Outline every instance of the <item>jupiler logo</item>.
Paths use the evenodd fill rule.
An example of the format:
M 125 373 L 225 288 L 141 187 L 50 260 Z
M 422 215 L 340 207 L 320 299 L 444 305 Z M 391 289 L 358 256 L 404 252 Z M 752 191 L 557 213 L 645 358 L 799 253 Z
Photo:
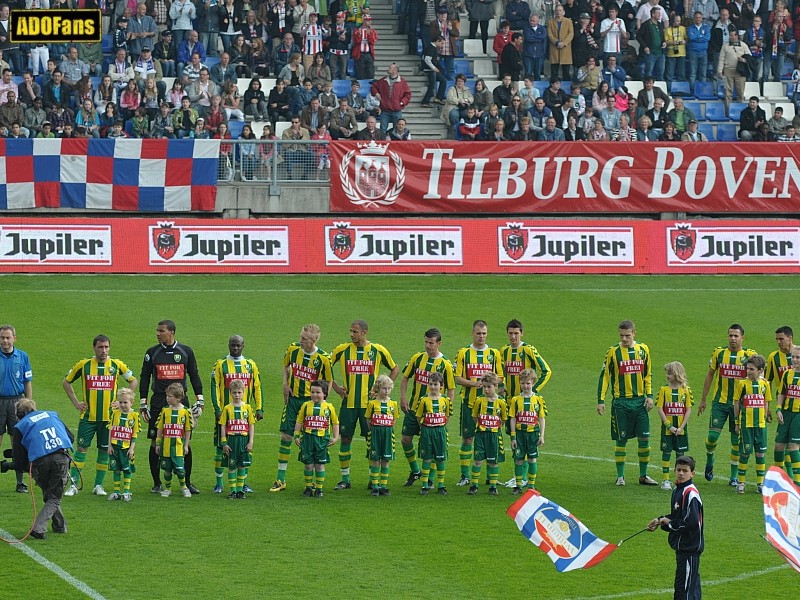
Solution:
M 339 167 L 339 171 L 343 191 L 353 204 L 370 208 L 377 206 L 388 206 L 394 203 L 401 192 L 405 181 L 405 170 L 402 160 L 397 153 L 389 151 L 389 144 L 380 144 L 373 140 L 366 144 L 358 144 L 359 153 L 354 149 L 345 154 Z M 355 157 L 355 161 L 352 179 L 350 164 Z
M 152 239 L 155 250 L 164 260 L 169 260 L 174 257 L 178 250 L 180 242 L 180 229 L 174 227 L 174 222 L 170 222 L 166 221 L 162 222 L 158 221 L 158 227 L 152 230 Z
M 696 230 L 692 229 L 691 223 L 676 223 L 674 229 L 670 229 L 670 244 L 677 258 L 683 261 L 688 260 L 692 255 L 696 247 Z
M 512 260 L 517 261 L 523 257 L 527 248 L 528 237 L 527 232 L 522 230 L 524 223 L 507 222 L 507 227 L 501 230 L 502 243 L 503 247 L 507 254 Z

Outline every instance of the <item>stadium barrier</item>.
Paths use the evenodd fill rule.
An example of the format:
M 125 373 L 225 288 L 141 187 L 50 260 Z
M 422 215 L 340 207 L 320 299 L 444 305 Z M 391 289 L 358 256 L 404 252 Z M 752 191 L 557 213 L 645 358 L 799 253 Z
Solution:
M 451 218 L 428 219 L 367 217 L 343 221 L 321 218 L 232 220 L 132 218 L 10 218 L 0 219 L 0 272 L 29 273 L 58 272 L 103 273 L 581 273 L 651 274 L 670 273 L 800 273 L 800 220 L 775 221 L 768 225 L 759 220 L 712 221 L 598 220 L 526 220 Z

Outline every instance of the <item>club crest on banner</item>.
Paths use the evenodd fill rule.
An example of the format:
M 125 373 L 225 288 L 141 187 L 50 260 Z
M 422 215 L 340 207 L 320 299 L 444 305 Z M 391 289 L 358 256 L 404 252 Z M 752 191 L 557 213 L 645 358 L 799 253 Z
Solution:
M 330 228 L 328 233 L 329 237 L 329 244 L 332 251 L 337 258 L 344 260 L 352 254 L 355 246 L 355 229 L 351 227 L 349 222 L 334 222 L 335 228 Z
M 670 244 L 677 258 L 683 261 L 688 260 L 693 254 L 696 247 L 696 230 L 691 228 L 691 223 L 676 223 L 674 228 L 669 229 L 670 237 Z
M 358 151 L 354 149 L 345 154 L 339 166 L 339 171 L 343 192 L 353 204 L 366 207 L 389 206 L 393 204 L 401 192 L 405 183 L 405 168 L 399 155 L 389 150 L 389 143 L 382 144 L 371 141 L 367 144 L 358 144 Z
M 158 227 L 152 229 L 152 239 L 153 245 L 157 253 L 165 260 L 169 260 L 175 256 L 178 250 L 180 242 L 180 229 L 174 227 L 174 222 L 158 222 Z
M 522 230 L 523 223 L 508 222 L 506 228 L 501 229 L 502 244 L 506 253 L 512 260 L 517 261 L 523 257 L 527 248 L 528 240 L 527 232 Z

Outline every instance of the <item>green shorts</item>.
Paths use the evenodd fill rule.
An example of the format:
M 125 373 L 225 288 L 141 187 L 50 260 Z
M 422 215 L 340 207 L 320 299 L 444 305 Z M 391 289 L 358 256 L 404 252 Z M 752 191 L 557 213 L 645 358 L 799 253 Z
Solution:
M 539 431 L 537 430 L 530 432 L 517 430 L 515 439 L 518 446 L 513 451 L 513 456 L 516 461 L 520 461 L 534 459 L 538 458 L 538 451 Z
M 475 438 L 475 430 L 476 424 L 472 414 L 472 410 L 466 401 L 462 401 L 460 419 L 460 426 L 462 438 Z
M 739 447 L 740 455 L 749 455 L 753 453 L 762 453 L 766 452 L 767 446 L 767 427 L 748 427 L 740 429 L 740 438 Z
M 330 438 L 327 436 L 319 436 L 307 434 L 302 435 L 299 455 L 299 459 L 304 465 L 319 464 L 326 464 L 330 462 L 329 447 Z
M 249 436 L 243 435 L 232 435 L 227 438 L 227 445 L 231 448 L 231 452 L 225 457 L 225 463 L 230 471 L 238 468 L 250 467 L 252 463 L 252 454 L 245 450 L 249 440 Z
M 97 448 L 102 449 L 107 449 L 109 437 L 108 422 L 96 421 L 94 422 L 82 419 L 79 423 L 77 438 L 77 446 L 81 448 L 88 448 L 91 444 L 93 439 L 97 434 Z
M 369 430 L 367 420 L 365 414 L 366 408 L 349 408 L 345 407 L 346 401 L 343 401 L 340 411 L 339 417 L 340 427 L 340 434 L 342 438 L 353 438 L 355 435 L 356 424 L 360 424 L 360 436 L 366 437 Z
M 109 464 L 109 470 L 113 472 L 124 472 L 135 473 L 136 469 L 135 468 L 134 460 L 128 458 L 127 450 L 117 446 L 112 446 L 113 454 L 110 455 Z
M 299 411 L 305 401 L 310 400 L 310 398 L 299 398 L 294 396 L 290 396 L 282 412 L 279 431 L 285 435 L 292 436 L 293 434 Z
M 479 431 L 475 432 L 474 455 L 474 461 L 486 461 L 492 464 L 503 462 L 505 461 L 504 453 L 503 440 L 501 432 Z
M 446 426 L 438 426 L 434 427 L 422 427 L 421 430 L 418 450 L 419 458 L 423 460 L 429 460 L 437 462 L 442 462 L 448 458 L 448 434 Z
M 684 435 L 677 436 L 672 434 L 667 435 L 662 426 L 661 443 L 661 449 L 662 453 L 669 453 L 673 452 L 680 453 L 687 453 L 689 445 L 688 438 L 688 434 L 684 429 Z
M 614 399 L 611 408 L 611 439 L 620 442 L 635 438 L 648 438 L 650 434 L 650 426 L 649 415 L 644 405 L 644 397 L 632 399 Z
M 783 424 L 778 424 L 775 441 L 777 443 L 783 443 L 800 444 L 800 413 L 796 412 L 782 411 L 784 421 Z
M 162 457 L 160 463 L 161 469 L 166 472 L 174 472 L 180 476 L 185 470 L 184 456 L 175 456 L 173 457 Z
M 394 460 L 394 446 L 395 440 L 393 427 L 379 426 L 373 426 L 370 430 L 367 437 L 367 458 L 372 461 Z
M 735 430 L 735 422 L 733 409 L 733 405 L 729 403 L 712 402 L 711 414 L 709 422 L 709 428 L 723 430 L 726 420 L 728 421 L 728 429 L 732 434 Z
M 421 431 L 421 427 L 418 418 L 413 410 L 409 409 L 408 413 L 405 413 L 402 428 L 402 435 L 409 437 L 420 435 Z

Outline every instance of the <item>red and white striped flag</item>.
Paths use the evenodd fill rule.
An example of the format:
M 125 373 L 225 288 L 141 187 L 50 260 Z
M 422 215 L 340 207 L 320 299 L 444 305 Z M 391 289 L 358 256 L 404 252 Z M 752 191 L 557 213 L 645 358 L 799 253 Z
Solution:
M 764 510 L 766 530 L 766 538 L 789 564 L 800 573 L 800 491 L 783 470 L 773 466 L 769 468 L 764 480 L 763 491 Z

